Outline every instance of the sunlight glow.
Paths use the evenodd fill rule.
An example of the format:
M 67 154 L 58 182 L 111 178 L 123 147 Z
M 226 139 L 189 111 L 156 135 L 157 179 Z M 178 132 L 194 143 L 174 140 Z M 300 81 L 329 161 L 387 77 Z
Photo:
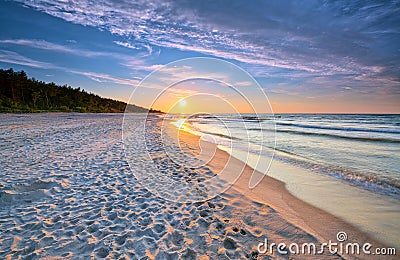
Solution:
M 185 128 L 185 119 L 181 119 L 177 120 L 178 121 L 171 123 L 174 125 L 180 130 Z
M 186 106 L 187 102 L 185 99 L 183 99 L 179 101 L 179 104 L 182 106 Z

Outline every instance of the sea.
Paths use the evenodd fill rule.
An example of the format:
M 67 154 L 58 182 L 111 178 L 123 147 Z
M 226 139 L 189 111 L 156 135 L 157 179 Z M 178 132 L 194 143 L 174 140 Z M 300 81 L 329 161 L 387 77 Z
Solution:
M 256 170 L 285 183 L 287 190 L 300 199 L 333 215 L 355 226 L 386 244 L 399 247 L 400 215 L 400 115 L 354 114 L 234 114 L 196 114 L 191 116 L 179 115 L 168 115 L 174 124 L 181 129 L 199 136 L 204 140 L 215 143 L 218 147 Z M 260 179 L 248 184 L 250 188 L 255 187 Z
M 245 152 L 259 156 L 265 161 L 269 161 L 271 158 L 314 171 L 324 175 L 328 175 L 370 191 L 400 199 L 400 115 L 338 114 L 283 114 L 267 115 L 243 114 L 239 115 L 225 114 L 214 115 L 204 114 L 198 114 L 184 119 L 186 125 L 191 132 L 201 136 L 206 140 L 216 143 L 222 149 L 231 151 L 231 153 Z

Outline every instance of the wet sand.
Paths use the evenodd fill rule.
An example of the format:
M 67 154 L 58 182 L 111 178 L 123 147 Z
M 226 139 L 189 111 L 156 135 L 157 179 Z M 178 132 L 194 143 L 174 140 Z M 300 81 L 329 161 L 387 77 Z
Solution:
M 330 241 L 338 242 L 336 237 L 337 233 L 342 231 L 346 232 L 348 238 L 347 242 L 363 244 L 368 242 L 374 245 L 374 247 L 388 247 L 388 246 L 341 219 L 309 204 L 292 195 L 286 188 L 284 183 L 269 176 L 265 176 L 259 184 L 253 188 L 249 188 L 250 177 L 254 174 L 257 175 L 263 175 L 241 161 L 231 156 L 226 152 L 217 148 L 215 144 L 204 141 L 197 136 L 184 131 L 179 131 L 180 141 L 189 144 L 190 147 L 197 147 L 197 154 L 215 154 L 207 165 L 216 172 L 220 173 L 223 171 L 242 171 L 242 174 L 236 181 L 232 182 L 232 187 L 226 191 L 226 194 L 238 192 L 242 194 L 249 200 L 266 205 L 277 211 L 282 218 L 316 238 L 321 243 Z M 273 160 L 269 171 L 283 172 L 294 170 L 287 165 L 278 161 Z M 369 258 L 373 259 L 375 257 L 363 254 L 358 256 L 345 254 L 341 257 L 348 258 L 358 258 L 362 259 Z M 289 244 L 293 241 L 277 240 Z

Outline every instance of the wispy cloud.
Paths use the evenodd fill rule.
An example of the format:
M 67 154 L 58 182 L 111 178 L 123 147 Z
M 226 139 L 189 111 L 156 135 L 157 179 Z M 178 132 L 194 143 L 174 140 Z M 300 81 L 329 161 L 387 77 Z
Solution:
M 137 55 L 140 57 L 145 57 L 149 56 L 153 54 L 153 48 L 148 44 L 143 44 L 135 45 L 125 41 L 112 41 L 116 44 L 130 49 L 139 50 L 141 50 L 145 49 L 146 51 L 146 53 L 141 52 Z M 156 54 L 159 55 L 159 52 Z
M 114 41 L 115 44 L 128 48 L 138 50 L 146 49 L 146 53 L 139 52 L 134 55 L 127 55 L 115 52 L 94 51 L 82 49 L 54 43 L 43 40 L 33 39 L 7 39 L 3 40 L 0 40 L 0 44 L 7 45 L 19 45 L 31 48 L 35 48 L 52 52 L 58 52 L 70 54 L 82 57 L 96 58 L 103 57 L 110 57 L 118 60 L 120 64 L 129 68 L 135 71 L 141 70 L 149 72 L 155 70 L 163 65 L 149 65 L 145 62 L 144 58 L 152 54 L 153 50 L 150 46 L 137 47 L 127 42 Z
M 35 68 L 48 69 L 55 69 L 60 68 L 50 63 L 49 63 L 36 60 L 23 56 L 15 52 L 3 50 L 0 50 L 0 61 L 2 62 L 21 65 L 27 66 Z
M 123 85 L 127 85 L 135 87 L 140 83 L 140 79 L 132 79 L 120 78 L 112 76 L 108 74 L 91 72 L 81 71 L 70 70 L 69 72 L 76 74 L 87 76 L 89 78 L 97 82 L 102 82 L 100 83 L 109 82 Z
M 116 84 L 133 86 L 134 87 L 139 84 L 141 79 L 136 77 L 130 78 L 132 79 L 115 77 L 108 74 L 103 73 L 99 73 L 87 71 L 83 71 L 75 70 L 67 68 L 50 63 L 40 61 L 32 59 L 15 52 L 3 50 L 0 50 L 0 62 L 3 62 L 12 64 L 16 64 L 30 67 L 34 68 L 45 69 L 51 69 L 64 71 L 68 73 L 71 73 L 85 76 L 97 82 L 108 82 Z M 53 76 L 52 74 L 48 74 L 45 76 Z
M 140 46 L 152 53 L 152 46 L 178 49 L 184 51 L 192 51 L 238 61 L 243 63 L 303 71 L 315 74 L 332 75 L 354 73 L 382 73 L 393 74 L 397 72 L 396 67 L 379 58 L 384 46 L 388 52 L 395 51 L 398 65 L 399 54 L 394 46 L 385 46 L 385 42 L 399 40 L 397 24 L 399 24 L 399 7 L 392 2 L 381 5 L 372 5 L 367 2 L 346 1 L 321 3 L 315 2 L 281 1 L 277 3 L 268 1 L 262 2 L 253 5 L 243 1 L 216 2 L 190 1 L 132 1 L 128 0 L 114 1 L 90 1 L 86 0 L 74 2 L 56 1 L 51 0 L 33 1 L 19 0 L 26 5 L 74 23 L 97 27 L 132 40 L 116 43 L 126 47 Z M 380 72 L 376 72 L 375 67 L 381 68 Z
M 34 39 L 9 39 L 5 40 L 0 40 L 0 44 L 8 44 L 21 45 L 44 50 L 59 52 L 67 53 L 86 57 L 107 56 L 112 55 L 109 53 L 92 51 L 88 50 L 83 50 L 69 47 L 64 45 L 52 43 L 47 41 Z
M 322 95 L 373 95 L 400 96 L 400 53 L 398 47 L 400 40 L 400 15 L 400 6 L 394 2 L 388 2 L 384 4 L 346 0 L 326 2 L 272 1 L 265 1 L 253 3 L 242 1 L 212 2 L 179 0 L 175 1 L 161 0 L 78 1 L 50 0 L 17 0 L 27 6 L 73 23 L 97 28 L 111 32 L 116 38 L 113 43 L 121 47 L 112 46 L 117 53 L 88 50 L 73 42 L 62 44 L 51 43 L 40 39 L 1 39 L 0 44 L 11 44 L 91 58 L 112 57 L 118 64 L 129 68 L 132 75 L 144 77 L 147 72 L 162 68 L 162 63 L 171 61 L 175 57 L 189 57 L 199 54 L 223 58 L 234 62 L 247 70 L 254 76 L 265 81 L 263 87 L 270 93 L 280 96 L 288 96 L 308 97 Z M 114 76 L 111 72 L 101 73 L 93 72 L 74 72 L 97 81 L 131 85 L 138 83 L 139 78 L 127 79 Z M 44 68 L 54 66 L 45 62 L 33 60 L 15 53 L 2 52 L 0 58 L 11 63 Z M 172 80 L 191 75 L 189 70 L 172 70 L 165 70 L 165 80 Z M 154 59 L 161 50 L 167 54 L 158 59 Z M 208 75 L 212 77 L 224 80 L 220 75 Z M 157 84 L 152 84 L 151 88 L 158 88 Z M 243 87 L 248 83 L 242 82 Z
M 165 65 L 161 64 L 148 64 L 145 60 L 136 58 L 132 58 L 134 59 L 126 60 L 121 64 L 135 71 L 139 70 L 149 72 L 162 68 Z
M 141 48 L 136 46 L 135 46 L 132 44 L 128 42 L 114 41 L 114 43 L 120 46 L 122 46 L 130 49 L 134 49 L 136 50 Z

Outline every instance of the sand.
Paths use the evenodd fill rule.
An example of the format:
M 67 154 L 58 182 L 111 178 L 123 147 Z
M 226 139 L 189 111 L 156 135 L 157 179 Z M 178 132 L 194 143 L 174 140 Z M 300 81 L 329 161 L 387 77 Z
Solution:
M 177 156 L 187 165 L 178 165 L 160 148 L 161 136 L 158 116 L 151 117 L 145 131 L 142 126 L 144 115 L 132 115 L 129 126 L 132 131 L 124 131 L 124 143 L 121 139 L 122 115 L 94 114 L 60 114 L 0 115 L 1 176 L 0 183 L 0 259 L 27 258 L 71 259 L 82 258 L 159 259 L 266 259 L 270 257 L 280 259 L 326 258 L 333 259 L 365 257 L 331 254 L 325 249 L 322 256 L 283 254 L 276 251 L 261 256 L 257 251 L 257 245 L 267 237 L 269 242 L 302 243 L 320 243 L 330 239 L 335 240 L 337 230 L 346 231 L 353 241 L 367 241 L 377 246 L 381 244 L 344 222 L 297 199 L 286 190 L 283 183 L 268 177 L 253 190 L 248 189 L 247 182 L 252 169 L 208 143 L 202 143 L 203 152 L 202 159 L 207 158 L 208 150 L 214 155 L 207 164 L 197 167 L 191 167 L 192 159 L 199 154 L 198 137 L 185 133 L 180 134 L 186 156 Z M 244 169 L 243 175 L 225 193 L 217 194 L 210 187 L 205 187 L 201 184 L 219 175 L 228 161 L 227 173 Z M 207 192 L 215 196 L 210 200 L 198 202 L 181 202 L 188 198 L 195 199 L 203 196 L 208 197 Z M 212 182 L 216 189 L 233 181 L 223 177 L 219 182 Z M 177 183 L 185 183 L 173 190 L 169 186 Z M 179 202 L 164 199 L 158 195 L 166 196 Z M 192 194 L 193 190 L 205 192 Z
M 233 183 L 231 188 L 225 192 L 225 195 L 238 192 L 248 200 L 266 205 L 277 211 L 281 217 L 291 224 L 301 229 L 321 243 L 329 241 L 338 242 L 336 238 L 337 233 L 341 231 L 345 231 L 351 243 L 358 243 L 361 245 L 367 242 L 372 244 L 376 247 L 390 247 L 377 239 L 335 216 L 304 202 L 293 195 L 288 191 L 284 183 L 269 176 L 265 176 L 261 182 L 254 188 L 249 188 L 250 177 L 254 174 L 261 175 L 261 174 L 234 157 L 230 157 L 228 153 L 224 151 L 214 148 L 215 144 L 204 141 L 198 137 L 184 131 L 179 131 L 180 141 L 184 143 L 188 143 L 190 147 L 197 147 L 199 153 L 214 154 L 213 158 L 207 165 L 215 172 L 219 173 L 222 171 L 242 171 L 242 175 Z M 292 171 L 293 166 L 287 165 L 278 161 L 273 160 L 270 171 L 278 171 L 283 173 L 286 171 Z M 277 232 L 277 237 L 274 236 L 274 241 L 289 243 L 298 241 L 288 237 L 279 237 L 280 232 Z M 373 256 L 362 254 L 358 256 L 345 254 L 341 257 L 348 258 L 358 258 L 362 259 L 369 258 L 373 259 Z M 270 230 L 267 235 L 272 238 Z M 306 257 L 304 255 L 300 258 Z

